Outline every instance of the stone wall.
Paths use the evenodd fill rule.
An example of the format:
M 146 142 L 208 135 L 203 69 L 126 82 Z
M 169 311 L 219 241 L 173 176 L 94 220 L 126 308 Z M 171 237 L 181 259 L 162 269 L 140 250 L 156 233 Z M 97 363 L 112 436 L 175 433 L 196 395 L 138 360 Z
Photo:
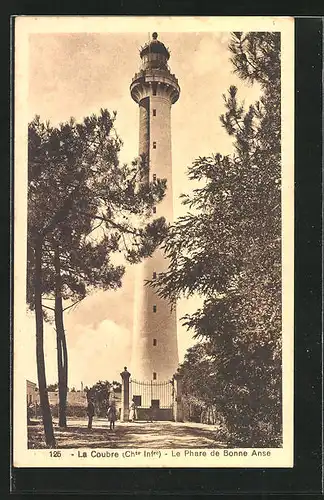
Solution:
M 67 401 L 68 405 L 75 406 L 80 406 L 84 407 L 87 406 L 87 400 L 86 393 L 83 391 L 79 391 L 73 392 L 69 391 L 67 395 Z M 59 395 L 58 391 L 52 392 L 51 390 L 48 394 L 50 406 L 54 406 L 59 404 Z M 37 396 L 37 401 L 39 404 L 39 393 Z

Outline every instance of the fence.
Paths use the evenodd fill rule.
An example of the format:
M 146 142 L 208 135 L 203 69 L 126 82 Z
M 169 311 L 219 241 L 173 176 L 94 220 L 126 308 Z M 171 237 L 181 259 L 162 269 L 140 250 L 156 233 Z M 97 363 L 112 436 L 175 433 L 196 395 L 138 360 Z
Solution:
M 137 416 L 138 420 L 173 420 L 173 405 L 174 393 L 172 381 L 159 382 L 151 381 L 139 381 L 132 379 L 130 382 L 130 400 L 134 402 L 137 408 Z

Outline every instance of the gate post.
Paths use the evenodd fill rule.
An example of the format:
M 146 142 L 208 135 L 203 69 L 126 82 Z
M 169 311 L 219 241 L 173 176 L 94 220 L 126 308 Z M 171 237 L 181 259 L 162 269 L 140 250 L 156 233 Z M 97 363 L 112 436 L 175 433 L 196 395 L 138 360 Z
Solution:
M 121 416 L 121 422 L 128 422 L 129 420 L 129 382 L 130 376 L 131 374 L 127 371 L 127 367 L 124 367 L 124 371 L 120 373 L 122 380 L 122 392 L 121 399 L 122 397 Z
M 174 387 L 174 418 L 175 422 L 183 422 L 183 412 L 182 391 L 182 375 L 179 374 L 179 369 L 176 371 L 178 372 L 173 375 Z

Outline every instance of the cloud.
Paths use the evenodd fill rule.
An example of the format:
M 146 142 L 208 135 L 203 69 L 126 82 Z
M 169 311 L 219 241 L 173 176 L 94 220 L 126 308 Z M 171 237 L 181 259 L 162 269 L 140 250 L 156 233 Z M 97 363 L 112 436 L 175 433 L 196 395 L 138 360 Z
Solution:
M 79 389 L 82 381 L 84 385 L 92 385 L 99 380 L 119 380 L 121 371 L 125 365 L 131 369 L 130 365 L 132 342 L 133 281 L 129 278 L 124 287 L 116 292 L 97 292 L 83 301 L 75 311 L 65 315 L 65 321 L 69 360 L 68 377 L 68 387 Z M 24 378 L 37 382 L 35 318 L 33 313 L 28 313 L 26 317 L 24 335 L 20 337 L 24 354 L 23 363 Z M 53 325 L 44 322 L 44 346 L 47 383 L 57 383 L 56 333 Z M 182 325 L 180 319 L 184 314 L 193 312 L 201 305 L 201 301 L 196 297 L 189 300 L 181 300 L 178 304 L 178 338 L 179 358 L 181 362 L 188 347 L 193 344 L 192 335 Z
M 81 380 L 86 385 L 92 385 L 99 380 L 111 380 L 115 379 L 119 380 L 119 375 L 125 365 L 129 365 L 131 350 L 131 331 L 121 326 L 110 320 L 105 320 L 100 323 L 96 329 L 90 329 L 83 325 L 77 325 L 78 335 L 78 339 L 75 345 L 70 350 L 69 386 L 80 387 Z
M 74 334 L 78 337 L 74 345 L 69 346 L 69 335 L 67 335 L 68 352 L 69 356 L 68 383 L 69 387 L 80 388 L 81 381 L 86 385 L 91 385 L 100 379 L 119 380 L 119 374 L 125 365 L 129 364 L 131 348 L 131 330 L 121 326 L 110 320 L 104 320 L 94 328 L 89 328 L 87 324 L 77 324 L 74 328 Z M 37 382 L 35 319 L 33 314 L 28 314 L 26 318 L 26 329 L 24 339 L 24 365 L 23 369 L 26 379 Z M 52 325 L 44 323 L 44 348 L 47 384 L 57 382 L 56 333 Z
M 99 324 L 105 320 L 108 319 L 129 330 L 132 330 L 133 314 L 133 301 L 134 285 L 133 268 L 128 268 L 125 273 L 121 289 L 113 291 L 101 291 L 99 290 L 85 298 L 81 303 L 65 315 L 65 326 L 68 333 L 71 345 L 75 343 L 79 334 L 78 325 L 83 325 L 88 328 L 93 329 L 97 329 Z

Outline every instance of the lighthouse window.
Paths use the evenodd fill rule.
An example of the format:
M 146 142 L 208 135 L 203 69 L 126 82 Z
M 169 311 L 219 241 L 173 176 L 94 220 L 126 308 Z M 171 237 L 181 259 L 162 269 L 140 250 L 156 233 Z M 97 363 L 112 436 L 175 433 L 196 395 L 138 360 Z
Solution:
M 157 275 L 157 273 L 155 272 L 153 272 L 153 279 L 156 279 Z
M 156 149 L 156 143 L 154 140 L 153 145 L 153 149 Z
M 157 344 L 157 339 L 153 339 L 153 346 L 156 346 Z
M 153 109 L 153 116 L 156 116 L 156 109 Z
M 154 205 L 153 210 L 154 215 L 156 212 L 156 207 Z
M 153 380 L 156 380 L 157 378 L 157 373 L 155 372 L 153 372 Z
M 155 305 L 153 305 L 153 312 L 156 313 L 157 311 L 157 306 Z

